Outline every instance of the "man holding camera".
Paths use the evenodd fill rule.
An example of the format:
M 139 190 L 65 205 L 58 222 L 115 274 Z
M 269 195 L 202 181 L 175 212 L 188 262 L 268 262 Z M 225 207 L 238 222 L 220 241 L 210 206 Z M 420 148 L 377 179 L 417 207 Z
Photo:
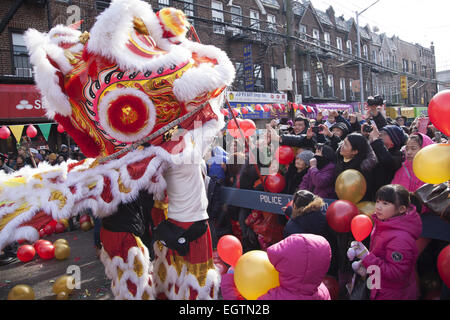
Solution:
M 372 117 L 373 121 L 362 125 L 362 131 L 363 135 L 368 136 L 369 142 L 377 157 L 379 163 L 374 167 L 375 187 L 375 191 L 386 184 L 390 184 L 396 172 L 402 166 L 402 154 L 400 150 L 407 141 L 407 137 L 402 128 L 396 125 L 388 125 L 386 120 L 378 108 L 384 104 L 384 99 L 380 96 L 369 97 L 368 101 L 369 113 Z

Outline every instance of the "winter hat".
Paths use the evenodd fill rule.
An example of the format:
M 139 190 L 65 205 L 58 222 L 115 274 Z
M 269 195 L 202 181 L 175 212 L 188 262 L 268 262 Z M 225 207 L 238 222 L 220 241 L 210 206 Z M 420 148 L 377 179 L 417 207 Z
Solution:
M 337 122 L 331 126 L 329 130 L 331 131 L 335 128 L 336 128 L 340 129 L 343 133 L 341 140 L 345 139 L 349 132 L 348 128 L 346 124 L 342 122 Z
M 323 145 L 322 149 L 322 153 L 323 157 L 330 161 L 330 162 L 335 163 L 336 163 L 336 153 L 331 147 L 327 145 Z
M 389 125 L 380 129 L 380 131 L 384 131 L 387 133 L 394 144 L 394 148 L 396 149 L 400 149 L 406 142 L 407 141 L 407 137 L 403 130 L 399 127 L 395 125 Z
M 297 157 L 298 158 L 304 161 L 307 166 L 309 166 L 310 160 L 314 157 L 314 153 L 308 150 L 300 153 Z

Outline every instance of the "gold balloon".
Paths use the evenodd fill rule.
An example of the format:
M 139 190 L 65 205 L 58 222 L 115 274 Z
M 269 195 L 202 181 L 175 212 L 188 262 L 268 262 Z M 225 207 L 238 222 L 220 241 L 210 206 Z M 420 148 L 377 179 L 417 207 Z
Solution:
M 59 222 L 64 225 L 64 226 L 66 229 L 69 228 L 69 223 L 67 219 L 60 219 Z
M 413 170 L 417 178 L 428 184 L 439 184 L 450 180 L 450 144 L 432 144 L 420 150 L 413 159 Z
M 62 291 L 58 293 L 57 296 L 57 300 L 67 300 L 69 299 L 69 295 L 66 291 Z
M 361 213 L 370 216 L 375 212 L 375 205 L 377 205 L 373 202 L 365 201 L 357 204 L 357 206 Z
M 81 224 L 81 229 L 84 231 L 89 231 L 92 227 L 91 223 L 88 221 L 86 221 Z
M 254 250 L 246 253 L 239 258 L 236 264 L 234 272 L 234 281 L 240 294 L 248 300 L 255 300 L 266 293 L 271 289 L 279 286 L 279 273 L 270 262 L 266 252 L 258 250 Z
M 34 290 L 28 285 L 16 285 L 16 286 L 12 288 L 8 294 L 8 300 L 34 300 L 35 298 Z
M 59 245 L 64 244 L 62 245 L 66 245 L 68 246 L 69 244 L 67 240 L 65 239 L 57 239 L 53 244 L 56 248 Z
M 68 294 L 72 293 L 75 279 L 71 276 L 67 275 L 63 275 L 57 279 L 53 285 L 53 291 L 55 294 L 59 294 L 61 292 L 65 292 Z M 71 286 L 69 285 L 72 289 L 68 288 L 68 284 L 72 284 Z
M 59 260 L 63 260 L 68 258 L 70 255 L 70 248 L 68 245 L 62 244 L 61 243 L 55 247 L 55 258 Z
M 340 200 L 346 200 L 350 201 L 356 205 L 364 196 L 366 192 L 367 188 L 366 181 L 363 175 L 358 171 L 353 169 L 349 169 L 341 173 L 338 177 L 335 184 L 335 190 L 337 195 Z

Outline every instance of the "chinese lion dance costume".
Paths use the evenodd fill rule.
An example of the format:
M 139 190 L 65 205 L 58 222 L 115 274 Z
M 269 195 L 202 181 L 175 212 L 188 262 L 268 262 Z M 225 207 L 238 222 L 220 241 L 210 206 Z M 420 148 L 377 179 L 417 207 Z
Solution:
M 100 256 L 116 299 L 156 299 L 161 296 L 170 299 L 217 299 L 221 277 L 213 264 L 211 238 L 208 224 L 206 192 L 201 174 L 200 162 L 215 136 L 224 125 L 220 111 L 226 89 L 234 80 L 235 70 L 227 55 L 218 48 L 191 41 L 186 37 L 189 25 L 182 11 L 166 7 L 155 14 L 148 3 L 138 0 L 115 0 L 97 19 L 90 32 L 82 33 L 72 26 L 56 26 L 47 33 L 41 33 L 33 29 L 27 31 L 25 38 L 35 72 L 36 84 L 42 95 L 48 117 L 62 125 L 88 158 L 82 162 L 69 161 L 54 168 L 42 162 L 37 169 L 28 167 L 9 175 L 0 173 L 0 249 L 21 238 L 32 242 L 38 239 L 38 231 L 29 223 L 38 215 L 47 215 L 56 220 L 73 217 L 82 210 L 90 208 L 96 217 L 102 218 L 101 240 L 103 245 Z

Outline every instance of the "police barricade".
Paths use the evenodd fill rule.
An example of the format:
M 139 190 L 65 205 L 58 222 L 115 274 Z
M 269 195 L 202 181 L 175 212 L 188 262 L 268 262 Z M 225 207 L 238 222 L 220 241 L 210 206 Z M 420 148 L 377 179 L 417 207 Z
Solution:
M 222 187 L 222 191 L 221 198 L 225 204 L 243 208 L 268 212 L 280 215 L 284 215 L 282 208 L 284 207 L 292 200 L 293 196 L 286 194 L 279 194 L 256 191 L 250 190 Z M 422 223 L 422 237 L 446 241 L 450 241 L 450 224 L 434 214 L 430 213 L 421 215 Z M 325 215 L 329 205 L 338 200 L 334 199 L 323 199 L 325 203 L 321 211 Z

